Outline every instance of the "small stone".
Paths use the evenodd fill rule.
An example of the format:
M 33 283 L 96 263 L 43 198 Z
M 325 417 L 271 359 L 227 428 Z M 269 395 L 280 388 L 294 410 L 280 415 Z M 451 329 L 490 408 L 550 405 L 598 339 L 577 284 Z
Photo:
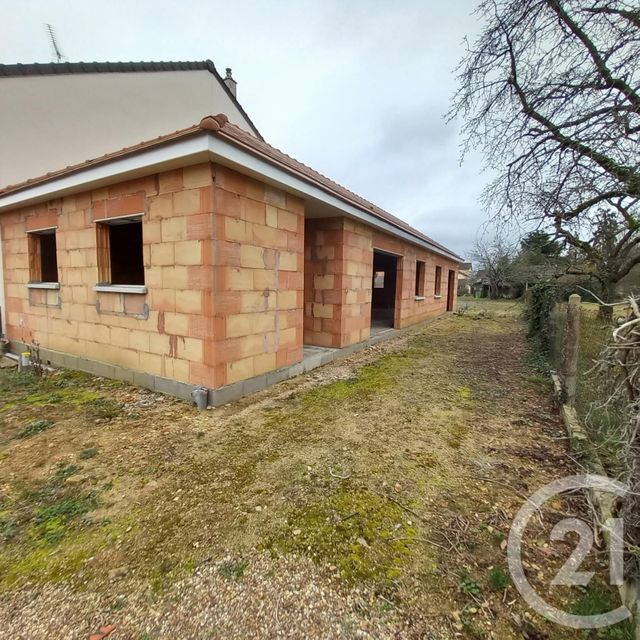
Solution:
M 255 509 L 255 511 L 259 513 L 260 512 L 264 509 L 263 508 L 262 506 L 256 506 Z
M 109 571 L 108 575 L 110 580 L 115 580 L 123 577 L 127 575 L 128 571 L 127 567 L 119 567 L 113 569 Z

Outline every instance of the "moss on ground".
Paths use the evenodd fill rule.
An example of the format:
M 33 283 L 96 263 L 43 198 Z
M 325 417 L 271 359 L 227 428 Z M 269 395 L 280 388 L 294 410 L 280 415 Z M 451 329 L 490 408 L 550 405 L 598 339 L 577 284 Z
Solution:
M 100 505 L 97 492 L 83 488 L 82 483 L 69 483 L 69 479 L 81 472 L 81 466 L 70 464 L 60 464 L 47 480 L 26 485 L 12 504 L 5 500 L 0 505 L 0 537 L 9 542 L 0 554 L 0 585 L 6 587 L 22 580 L 44 582 L 71 575 L 76 571 L 82 549 L 76 545 L 90 526 L 83 518 Z
M 0 554 L 0 590 L 15 588 L 26 583 L 42 584 L 50 582 L 78 582 L 91 559 L 102 550 L 114 544 L 126 531 L 126 523 L 121 522 L 116 524 L 106 523 L 102 525 L 75 531 L 73 536 L 67 536 L 50 545 L 40 545 L 22 546 L 21 553 Z
M 357 581 L 374 582 L 380 585 L 388 585 L 399 578 L 404 567 L 411 556 L 417 529 L 407 518 L 407 514 L 396 504 L 385 497 L 357 487 L 344 486 L 335 492 L 315 502 L 311 502 L 294 511 L 288 516 L 286 525 L 269 539 L 265 546 L 280 553 L 297 553 L 309 555 L 315 560 L 335 566 L 342 578 L 352 583 Z

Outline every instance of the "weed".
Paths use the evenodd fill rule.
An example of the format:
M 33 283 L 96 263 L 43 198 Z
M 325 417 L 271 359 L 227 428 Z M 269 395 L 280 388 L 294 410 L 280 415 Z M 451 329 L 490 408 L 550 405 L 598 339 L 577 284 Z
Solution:
M 509 584 L 509 578 L 507 574 L 502 567 L 493 567 L 488 574 L 488 581 L 490 585 L 494 590 L 499 591 L 503 591 Z
M 238 579 L 242 578 L 247 567 L 247 563 L 243 561 L 238 561 L 230 560 L 222 563 L 218 570 L 221 575 L 227 579 Z
M 109 606 L 108 609 L 110 613 L 113 613 L 121 610 L 125 607 L 126 603 L 126 597 L 123 595 L 118 595 L 112 602 Z
M 94 447 L 89 448 L 85 449 L 84 450 L 80 452 L 79 456 L 78 456 L 80 460 L 85 460 L 93 458 L 98 454 L 98 449 Z
M 38 490 L 26 493 L 24 497 L 27 503 L 35 503 L 28 533 L 32 542 L 37 545 L 52 545 L 57 544 L 65 537 L 72 522 L 97 507 L 97 499 L 94 493 L 89 493 L 82 495 L 75 495 L 65 483 L 68 478 L 76 474 L 81 470 L 80 466 L 72 464 L 60 464 L 52 478 L 41 486 Z
M 481 589 L 480 585 L 469 576 L 463 576 L 460 585 L 460 589 L 464 594 L 477 597 L 481 595 Z
M 30 371 L 4 370 L 2 379 L 0 379 L 0 389 L 4 392 L 16 389 L 24 390 L 25 389 L 31 389 L 38 385 L 40 382 Z
M 49 545 L 54 545 L 60 542 L 67 532 L 67 527 L 65 523 L 65 518 L 61 516 L 55 516 L 41 521 L 38 525 L 31 527 L 30 534 L 37 543 L 41 543 Z
M 68 478 L 78 473 L 81 469 L 80 465 L 70 464 L 60 464 L 57 469 L 53 479 L 54 483 L 59 484 L 63 482 Z
M 16 438 L 22 439 L 30 437 L 47 430 L 54 426 L 53 422 L 49 420 L 38 420 L 33 422 L 32 422 L 26 426 L 17 434 Z
M 37 509 L 35 515 L 34 521 L 37 523 L 45 523 L 50 520 L 60 519 L 61 518 L 67 520 L 71 518 L 83 515 L 89 511 L 96 508 L 97 503 L 94 495 L 90 494 L 84 497 L 75 499 L 71 498 L 67 498 Z
M 89 413 L 96 418 L 109 420 L 118 416 L 122 411 L 122 405 L 108 398 L 98 397 L 91 402 L 89 406 Z

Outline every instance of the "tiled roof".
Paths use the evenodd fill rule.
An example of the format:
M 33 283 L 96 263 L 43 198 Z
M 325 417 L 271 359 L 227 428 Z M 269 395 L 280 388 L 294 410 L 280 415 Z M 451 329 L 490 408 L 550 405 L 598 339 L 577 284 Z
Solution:
M 255 134 L 261 139 L 263 138 L 237 99 L 229 89 L 217 71 L 214 64 L 210 59 L 202 61 L 186 61 L 132 62 L 79 62 L 12 64 L 0 64 L 0 77 L 12 77 L 46 75 L 57 75 L 91 73 L 121 73 L 144 72 L 183 71 L 206 70 L 213 74 L 229 97 L 253 129 Z
M 21 183 L 0 189 L 0 197 L 80 171 L 89 167 L 102 164 L 136 152 L 207 132 L 222 138 L 254 155 L 258 156 L 288 172 L 312 183 L 342 200 L 406 232 L 411 235 L 436 247 L 456 260 L 462 260 L 456 254 L 405 222 L 323 175 L 229 122 L 224 114 L 204 117 L 199 124 L 107 154 L 103 156 L 28 180 Z

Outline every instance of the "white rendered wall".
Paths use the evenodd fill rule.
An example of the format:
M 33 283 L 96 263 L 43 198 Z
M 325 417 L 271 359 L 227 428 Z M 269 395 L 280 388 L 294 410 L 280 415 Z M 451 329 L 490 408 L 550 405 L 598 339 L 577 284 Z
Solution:
M 185 71 L 108 73 L 80 73 L 60 75 L 40 75 L 0 78 L 0 188 L 111 152 L 196 124 L 206 115 L 226 114 L 231 122 L 252 133 L 252 129 L 240 111 L 234 104 L 213 74 L 206 70 Z

